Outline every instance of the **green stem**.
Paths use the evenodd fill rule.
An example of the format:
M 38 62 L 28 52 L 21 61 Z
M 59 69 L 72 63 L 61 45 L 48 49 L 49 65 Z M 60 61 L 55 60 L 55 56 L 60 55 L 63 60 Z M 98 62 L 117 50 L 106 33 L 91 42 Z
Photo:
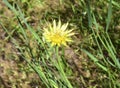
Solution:
M 60 60 L 61 62 L 60 58 L 61 59 L 59 55 L 59 51 L 58 53 L 59 49 L 59 47 L 57 45 L 56 50 L 57 57 L 58 65 L 59 68 L 58 69 L 62 78 L 68 86 L 68 88 L 73 88 L 71 84 L 67 78 L 63 69 L 61 65 L 61 64 Z

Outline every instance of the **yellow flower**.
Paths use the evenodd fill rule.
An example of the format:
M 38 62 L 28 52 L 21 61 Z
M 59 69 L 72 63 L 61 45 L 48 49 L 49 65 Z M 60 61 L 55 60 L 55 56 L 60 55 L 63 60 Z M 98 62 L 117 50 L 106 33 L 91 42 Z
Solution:
M 74 30 L 66 30 L 66 29 L 68 25 L 68 23 L 61 25 L 61 23 L 60 19 L 57 25 L 55 20 L 54 19 L 53 24 L 48 24 L 48 28 L 44 28 L 44 32 L 43 35 L 47 42 L 50 42 L 52 46 L 56 46 L 54 45 L 61 46 L 62 45 L 67 46 L 67 42 L 72 42 L 71 36 L 75 34 L 76 33 L 71 32 Z

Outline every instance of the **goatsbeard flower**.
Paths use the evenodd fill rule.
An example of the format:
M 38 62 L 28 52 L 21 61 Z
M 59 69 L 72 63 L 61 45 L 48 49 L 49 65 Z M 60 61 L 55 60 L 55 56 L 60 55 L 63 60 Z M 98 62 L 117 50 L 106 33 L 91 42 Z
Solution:
M 61 46 L 62 45 L 67 46 L 67 42 L 72 42 L 71 36 L 75 34 L 73 31 L 73 29 L 71 30 L 67 30 L 68 23 L 62 25 L 60 19 L 57 25 L 55 20 L 54 19 L 53 24 L 51 24 L 49 23 L 47 28 L 44 28 L 44 32 L 43 35 L 47 42 L 50 42 L 52 46 L 56 46 L 54 45 Z

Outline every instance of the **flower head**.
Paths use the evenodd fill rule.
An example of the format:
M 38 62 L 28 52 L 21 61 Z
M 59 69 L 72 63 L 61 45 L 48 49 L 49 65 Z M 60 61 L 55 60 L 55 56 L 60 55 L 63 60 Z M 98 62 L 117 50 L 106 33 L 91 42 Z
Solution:
M 54 45 L 61 46 L 62 45 L 67 46 L 67 42 L 71 42 L 72 41 L 71 36 L 75 34 L 72 32 L 74 30 L 68 30 L 66 29 L 68 25 L 68 23 L 61 25 L 61 23 L 60 19 L 57 25 L 55 20 L 54 19 L 53 24 L 48 24 L 48 28 L 44 28 L 44 32 L 43 35 L 47 42 L 50 42 L 52 45 L 53 47 Z

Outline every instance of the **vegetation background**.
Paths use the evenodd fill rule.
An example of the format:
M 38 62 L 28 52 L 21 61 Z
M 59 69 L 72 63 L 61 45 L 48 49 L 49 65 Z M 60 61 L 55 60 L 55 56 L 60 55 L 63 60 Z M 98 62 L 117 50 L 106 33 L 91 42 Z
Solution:
M 120 88 L 120 28 L 120 0 L 0 0 L 0 88 Z M 60 18 L 63 24 L 69 22 L 68 29 L 74 29 L 75 34 L 73 37 L 74 42 L 69 44 L 69 48 L 64 47 L 60 48 L 58 53 L 60 56 L 60 63 L 65 74 L 64 77 L 59 70 L 59 64 L 55 62 L 56 60 L 56 53 L 55 49 L 50 47 L 50 45 L 46 43 L 43 39 L 43 28 L 46 27 L 46 22 L 50 22 L 51 24 L 53 20 L 58 21 Z M 65 77 L 69 80 L 64 79 Z

